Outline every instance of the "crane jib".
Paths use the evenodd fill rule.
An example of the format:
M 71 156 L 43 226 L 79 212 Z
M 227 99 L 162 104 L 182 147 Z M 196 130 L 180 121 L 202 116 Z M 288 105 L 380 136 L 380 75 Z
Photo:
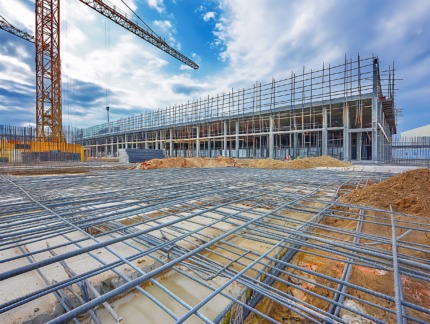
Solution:
M 175 58 L 194 69 L 198 69 L 200 67 L 196 63 L 170 46 L 163 40 L 156 35 L 144 29 L 130 20 L 123 14 L 116 9 L 109 6 L 105 1 L 99 0 L 78 0 L 99 13 L 108 18 L 129 31 L 165 52 Z

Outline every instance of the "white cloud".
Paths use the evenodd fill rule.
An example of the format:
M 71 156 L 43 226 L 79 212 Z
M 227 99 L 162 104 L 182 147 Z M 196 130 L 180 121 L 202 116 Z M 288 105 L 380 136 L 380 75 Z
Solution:
M 378 41 L 383 41 L 384 45 L 388 43 L 395 43 L 409 37 L 414 34 L 420 35 L 423 31 L 423 25 L 427 22 L 430 9 L 430 2 L 426 1 L 412 1 L 410 2 L 400 2 L 399 5 L 393 8 L 387 7 L 388 15 L 385 17 L 380 17 L 377 25 Z
M 215 20 L 215 17 L 216 13 L 212 11 L 210 11 L 206 12 L 203 16 L 203 20 L 207 22 L 208 21 L 211 19 Z
M 180 66 L 180 70 L 192 71 L 193 70 L 190 66 L 183 64 Z
M 155 20 L 154 22 L 154 26 L 155 26 L 160 30 L 165 33 L 166 33 L 172 30 L 173 26 L 171 22 L 168 20 Z
M 328 15 L 334 6 L 334 1 L 315 2 L 310 0 L 304 1 L 281 2 L 274 0 L 262 2 L 254 2 L 252 6 L 245 0 L 237 0 L 235 1 L 222 1 L 224 11 L 218 20 L 213 31 L 215 38 L 213 45 L 221 49 L 219 56 L 220 60 L 228 62 L 228 71 L 225 76 L 232 83 L 250 83 L 250 80 L 268 81 L 273 76 L 280 76 L 284 77 L 293 69 L 299 68 L 305 64 L 320 64 L 324 61 L 335 59 L 342 56 L 344 52 L 341 48 L 341 40 L 338 44 L 329 42 L 329 36 L 330 30 L 325 27 Z M 312 52 L 312 57 L 306 57 Z
M 153 8 L 160 13 L 163 13 L 165 10 L 164 0 L 147 0 L 149 7 Z
M 35 27 L 35 18 L 34 7 L 26 5 L 18 1 L 0 1 L 0 12 L 3 17 L 13 25 L 19 29 L 23 30 L 33 35 Z
M 23 62 L 23 57 L 14 57 L 0 54 L 0 67 L 2 67 L 0 74 L 0 80 L 11 81 L 15 82 L 16 84 L 25 85 L 32 85 L 34 81 L 34 75 L 32 70 L 30 66 Z M 6 85 L 2 85 L 2 87 L 7 87 Z
M 176 50 L 181 50 L 181 43 L 178 41 L 174 35 L 177 33 L 176 29 L 171 22 L 172 21 L 166 20 L 155 20 L 154 22 L 155 30 L 158 34 L 167 37 L 167 43 L 174 48 L 178 49 Z

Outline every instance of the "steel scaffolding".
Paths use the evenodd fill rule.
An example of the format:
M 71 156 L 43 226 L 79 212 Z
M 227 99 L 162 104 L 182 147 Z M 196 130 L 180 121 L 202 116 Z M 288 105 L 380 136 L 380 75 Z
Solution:
M 227 93 L 153 111 L 84 129 L 77 134 L 76 141 L 85 146 L 89 156 L 115 156 L 120 148 L 144 148 L 163 149 L 171 156 L 199 156 L 214 157 L 219 155 L 252 158 L 265 157 L 283 159 L 286 155 L 303 157 L 327 155 L 346 160 L 369 160 L 380 161 L 385 154 L 384 145 L 390 141 L 391 135 L 396 133 L 396 111 L 394 103 L 394 68 L 390 67 L 385 71 L 380 70 L 378 57 L 363 58 L 359 56 L 355 59 L 346 59 L 341 65 L 323 65 L 321 69 L 301 71 L 281 80 L 274 80 L 266 84 L 257 83 L 246 89 L 233 89 Z

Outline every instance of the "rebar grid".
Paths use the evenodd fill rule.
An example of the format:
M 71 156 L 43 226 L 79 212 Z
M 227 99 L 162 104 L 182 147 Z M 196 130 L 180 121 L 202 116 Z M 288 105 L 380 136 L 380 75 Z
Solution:
M 108 322 L 118 320 L 122 314 L 107 314 L 101 303 L 121 303 L 121 298 L 135 288 L 135 298 L 149 299 L 154 307 L 146 312 L 161 311 L 172 321 L 236 322 L 258 316 L 274 323 L 289 319 L 311 322 L 348 322 L 351 318 L 380 322 L 407 321 L 423 323 L 430 320 L 427 297 L 430 293 L 430 266 L 428 262 L 430 225 L 427 218 L 394 213 L 369 206 L 357 206 L 342 202 L 340 196 L 371 181 L 378 182 L 388 178 L 391 174 L 319 170 L 275 170 L 224 168 L 220 169 L 170 169 L 146 171 L 101 171 L 88 174 L 28 177 L 0 176 L 0 279 L 4 287 L 30 281 L 29 286 L 3 295 L 0 307 L 0 319 L 6 322 L 13 312 L 26 310 L 26 305 L 44 303 L 55 295 L 66 311 L 51 322 L 59 323 L 77 318 L 87 312 Z M 197 287 L 195 291 L 182 292 L 172 289 L 171 283 L 182 277 Z M 206 291 L 205 298 L 189 299 L 199 289 Z M 45 284 L 31 286 L 31 280 L 37 281 L 39 275 L 46 277 Z M 97 287 L 101 294 L 88 293 L 88 285 Z M 162 298 L 152 289 L 160 289 L 168 298 Z M 74 300 L 71 291 L 80 298 Z M 379 283 L 389 281 L 389 286 Z

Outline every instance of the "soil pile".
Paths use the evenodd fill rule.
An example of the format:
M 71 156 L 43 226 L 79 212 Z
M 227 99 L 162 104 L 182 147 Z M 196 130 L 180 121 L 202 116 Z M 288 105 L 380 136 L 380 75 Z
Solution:
M 211 158 L 186 158 L 178 157 L 176 158 L 155 159 L 141 163 L 138 163 L 136 169 L 141 169 L 148 170 L 152 169 L 175 168 L 199 168 L 222 167 L 229 167 L 238 166 L 235 160 L 231 158 L 218 157 L 213 159 Z
M 285 161 L 266 159 L 244 159 L 246 160 L 221 157 L 213 158 L 185 158 L 179 157 L 175 158 L 155 159 L 138 164 L 134 169 L 143 169 L 145 170 L 167 168 L 199 168 L 222 167 L 240 167 L 257 168 L 280 169 L 304 169 L 318 167 L 345 167 L 350 166 L 350 164 L 328 156 L 322 156 L 322 157 L 298 159 L 290 161 Z
M 372 184 L 365 187 L 354 190 L 340 200 L 347 203 L 366 205 L 371 205 L 380 208 L 389 209 L 390 204 L 394 211 L 402 212 L 410 214 L 421 215 L 430 215 L 430 169 L 417 169 L 398 175 L 378 184 Z
M 249 159 L 245 160 L 239 160 L 242 166 L 256 168 L 282 169 L 305 169 L 319 167 L 347 167 L 351 165 L 351 164 L 338 160 L 329 156 L 322 156 L 320 157 L 306 158 L 287 161 L 280 160 L 260 159 L 253 160 Z

